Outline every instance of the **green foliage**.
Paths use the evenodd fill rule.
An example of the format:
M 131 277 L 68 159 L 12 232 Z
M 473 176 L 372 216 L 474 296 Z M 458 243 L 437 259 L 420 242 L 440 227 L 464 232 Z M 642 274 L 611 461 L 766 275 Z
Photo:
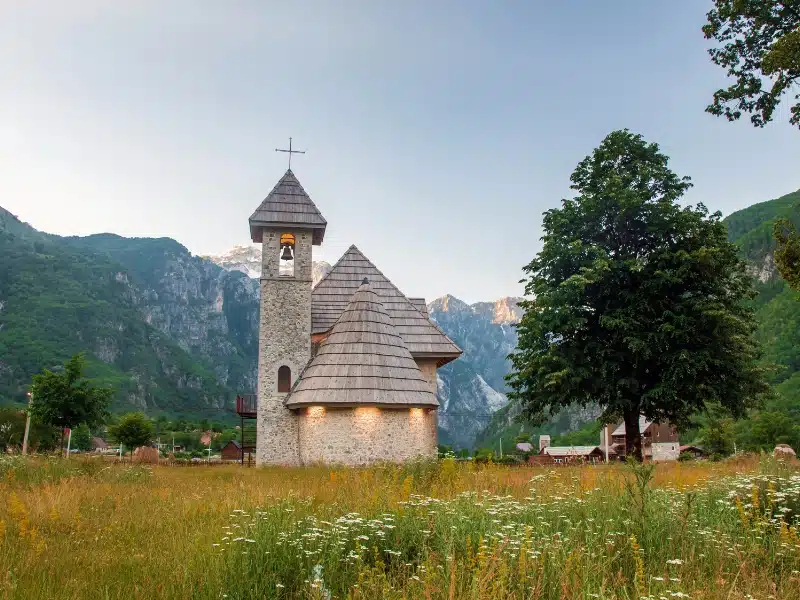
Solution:
M 554 437 L 551 441 L 553 446 L 567 446 L 596 445 L 600 443 L 600 434 L 602 427 L 600 420 L 595 420 L 586 424 L 577 430 L 573 431 Z
M 73 448 L 86 452 L 92 450 L 92 435 L 90 429 L 86 423 L 82 423 L 72 431 L 71 442 Z
M 709 402 L 718 401 L 739 417 L 767 391 L 763 368 L 756 363 L 761 354 L 753 336 L 756 326 L 753 309 L 744 302 L 756 294 L 718 213 L 710 216 L 704 206 L 682 208 L 677 202 L 691 184 L 671 171 L 658 147 L 625 130 L 612 132 L 575 170 L 570 180 L 578 195 L 544 214 L 544 248 L 524 270 L 528 275 L 525 295 L 536 299 L 521 304 L 526 311 L 518 327 L 518 350 L 510 356 L 514 368 L 508 378 L 512 398 L 521 402 L 526 417 L 541 420 L 547 414 L 569 406 L 600 404 L 605 422 L 622 415 L 627 427 L 635 427 L 640 413 L 654 421 L 687 425 L 691 416 Z M 641 457 L 640 438 L 628 436 L 628 455 Z
M 708 406 L 706 412 L 701 416 L 702 424 L 699 432 L 700 440 L 704 450 L 710 454 L 722 457 L 728 456 L 732 454 L 734 450 L 734 421 L 727 412 L 719 405 L 713 404 Z
M 138 412 L 124 414 L 115 425 L 109 427 L 109 434 L 112 439 L 128 448 L 132 451 L 138 447 L 150 444 L 152 440 L 154 431 L 153 423 L 142 413 Z
M 474 456 L 474 461 L 477 463 L 486 463 L 492 460 L 494 456 L 493 451 L 489 448 L 480 448 L 475 451 Z
M 223 399 L 230 400 L 243 389 L 235 389 L 250 376 L 258 351 L 253 341 L 251 317 L 254 308 L 236 286 L 239 273 L 219 277 L 225 295 L 224 310 L 231 339 L 208 341 L 208 347 L 221 349 L 218 361 L 183 348 L 149 323 L 143 311 L 156 312 L 170 309 L 161 299 L 165 281 L 171 281 L 169 269 L 200 261 L 174 240 L 129 239 L 109 234 L 77 238 L 63 238 L 40 233 L 0 208 L 0 287 L 5 305 L 0 313 L 0 403 L 23 405 L 30 378 L 44 367 L 52 369 L 77 353 L 86 352 L 86 373 L 101 385 L 116 390 L 111 408 L 120 413 L 142 403 L 168 414 L 182 413 L 194 417 L 225 418 L 216 408 Z M 224 367 L 230 387 L 220 385 L 214 371 Z M 218 269 L 203 262 L 197 269 L 213 270 Z
M 702 28 L 706 39 L 712 39 L 721 46 L 708 50 L 713 63 L 725 69 L 728 76 L 735 78 L 735 82 L 727 88 L 715 92 L 713 102 L 705 110 L 716 116 L 724 116 L 730 121 L 738 120 L 744 113 L 751 113 L 750 120 L 755 127 L 762 127 L 772 120 L 777 107 L 785 93 L 792 93 L 792 88 L 800 79 L 800 0 L 714 0 L 715 8 L 707 13 L 707 24 Z M 789 123 L 800 127 L 800 94 L 795 94 Z
M 113 390 L 95 387 L 83 374 L 86 363 L 82 354 L 77 354 L 66 362 L 62 371 L 57 373 L 46 369 L 40 374 L 35 375 L 30 390 L 32 395 L 31 414 L 40 421 L 53 426 L 72 428 L 81 423 L 93 426 L 102 423 L 107 414 Z
M 774 226 L 773 232 L 777 243 L 777 247 L 774 253 L 774 257 L 776 265 L 782 277 L 794 291 L 800 291 L 800 238 L 793 223 L 785 218 L 777 221 Z
M 528 433 L 523 432 L 516 436 L 514 440 L 515 443 L 530 443 L 531 441 L 531 435 Z
M 23 409 L 9 408 L 0 408 L 0 451 L 4 452 L 9 448 L 21 449 L 23 441 L 26 418 L 26 413 Z M 33 451 L 50 451 L 58 447 L 60 436 L 59 430 L 51 426 L 32 420 L 29 433 L 29 448 Z

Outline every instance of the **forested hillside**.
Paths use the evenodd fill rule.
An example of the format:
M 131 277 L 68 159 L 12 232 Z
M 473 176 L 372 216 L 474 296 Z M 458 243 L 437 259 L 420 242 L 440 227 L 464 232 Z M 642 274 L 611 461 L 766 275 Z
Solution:
M 91 374 L 117 390 L 114 400 L 116 409 L 147 409 L 154 412 L 194 414 L 219 417 L 237 391 L 252 389 L 253 360 L 256 354 L 251 332 L 257 298 L 254 284 L 242 274 L 227 272 L 206 261 L 197 259 L 178 243 L 168 239 L 132 240 L 109 234 L 67 239 L 38 232 L 0 207 L 0 403 L 23 403 L 31 375 L 45 367 L 55 368 L 76 352 L 86 352 Z M 184 276 L 191 270 L 203 270 L 204 278 Z

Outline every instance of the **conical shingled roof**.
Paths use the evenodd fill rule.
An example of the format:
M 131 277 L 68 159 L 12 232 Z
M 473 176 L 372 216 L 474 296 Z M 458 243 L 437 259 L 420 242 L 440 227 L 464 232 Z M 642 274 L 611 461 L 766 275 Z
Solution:
M 329 330 L 337 320 L 365 277 L 369 280 L 372 288 L 379 296 L 394 326 L 413 356 L 422 357 L 427 356 L 439 358 L 441 365 L 456 358 L 463 352 L 447 335 L 422 312 L 385 276 L 375 266 L 354 244 L 347 251 L 324 278 L 312 290 L 312 333 L 322 333 Z
M 318 245 L 322 243 L 327 223 L 316 206 L 305 191 L 291 170 L 287 171 L 249 219 L 252 240 L 257 243 L 262 241 L 262 227 L 288 226 L 308 228 L 313 230 L 313 244 Z
M 365 279 L 337 321 L 328 337 L 322 342 L 316 355 L 304 370 L 284 403 L 289 409 L 312 405 L 357 406 L 361 405 L 435 407 L 438 403 L 429 383 L 424 379 L 408 348 L 394 326 L 380 298 Z

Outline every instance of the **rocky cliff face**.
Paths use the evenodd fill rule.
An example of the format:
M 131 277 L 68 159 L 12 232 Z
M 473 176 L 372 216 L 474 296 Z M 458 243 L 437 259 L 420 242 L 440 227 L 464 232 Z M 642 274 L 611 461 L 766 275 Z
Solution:
M 522 316 L 522 309 L 518 306 L 519 298 L 506 297 L 495 302 L 483 302 L 470 305 L 452 296 L 447 295 L 428 304 L 429 315 L 464 351 L 462 357 L 439 370 L 438 394 L 440 403 L 439 422 L 442 443 L 471 448 L 477 435 L 487 426 L 495 412 L 504 407 L 508 403 L 504 378 L 509 371 L 510 364 L 506 357 L 516 347 L 517 335 L 513 326 Z

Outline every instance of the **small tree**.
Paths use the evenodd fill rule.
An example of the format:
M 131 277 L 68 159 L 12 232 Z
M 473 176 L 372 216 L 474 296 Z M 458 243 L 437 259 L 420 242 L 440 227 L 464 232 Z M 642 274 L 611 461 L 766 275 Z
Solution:
M 34 376 L 30 390 L 32 395 L 31 412 L 40 422 L 61 428 L 63 448 L 63 428 L 73 428 L 82 423 L 92 427 L 102 423 L 108 414 L 108 407 L 113 393 L 112 389 L 93 387 L 91 380 L 82 375 L 86 365 L 83 354 L 76 354 L 65 363 L 63 370 L 57 373 L 46 369 L 41 373 Z
M 793 290 L 800 291 L 800 238 L 793 223 L 787 219 L 780 219 L 775 223 L 773 231 L 777 244 L 774 256 L 776 265 L 781 276 Z
M 700 440 L 705 451 L 714 458 L 723 457 L 728 456 L 733 453 L 735 436 L 733 420 L 721 406 L 715 404 L 709 406 L 703 418 L 704 422 L 699 432 Z
M 713 63 L 725 69 L 728 75 L 735 78 L 735 82 L 726 89 L 720 89 L 714 93 L 713 103 L 705 109 L 715 116 L 724 116 L 730 121 L 738 120 L 743 113 L 750 113 L 752 125 L 762 127 L 773 119 L 774 112 L 786 92 L 791 93 L 800 80 L 800 0 L 714 0 L 715 7 L 707 13 L 707 23 L 702 29 L 706 39 L 713 39 L 722 46 L 708 50 Z M 800 128 L 800 93 L 793 96 L 795 102 L 790 108 L 790 123 Z
M 121 444 L 129 448 L 131 452 L 137 447 L 149 444 L 152 440 L 154 432 L 153 424 L 142 412 L 136 412 L 123 415 L 116 424 L 109 427 L 109 434 L 112 439 Z
M 680 427 L 709 401 L 718 401 L 738 417 L 768 391 L 763 369 L 757 363 L 761 352 L 753 337 L 756 325 L 752 310 L 745 301 L 754 295 L 752 283 L 718 213 L 710 216 L 704 206 L 682 207 L 677 203 L 691 183 L 668 169 L 668 157 L 638 136 L 625 130 L 612 132 L 576 169 L 570 179 L 578 195 L 544 214 L 544 248 L 524 270 L 529 276 L 525 294 L 535 299 L 519 303 L 526 311 L 518 326 L 518 348 L 510 357 L 513 369 L 508 378 L 511 398 L 522 403 L 523 414 L 537 422 L 567 406 L 599 404 L 604 410 L 601 422 L 612 422 L 622 415 L 626 428 L 626 453 L 641 460 L 641 436 L 637 434 L 640 414 L 654 422 L 670 422 Z
M 84 451 L 90 451 L 92 448 L 92 436 L 91 431 L 86 423 L 82 423 L 72 432 L 72 445 L 77 449 Z

